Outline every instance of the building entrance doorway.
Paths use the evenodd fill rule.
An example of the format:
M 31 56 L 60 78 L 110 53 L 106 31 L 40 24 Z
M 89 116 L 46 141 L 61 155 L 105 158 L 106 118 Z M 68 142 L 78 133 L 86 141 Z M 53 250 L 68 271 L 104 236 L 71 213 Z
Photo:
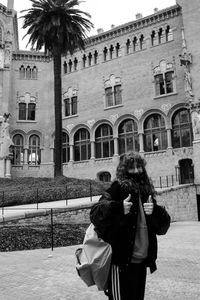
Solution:
M 182 184 L 193 183 L 194 181 L 194 175 L 193 164 L 192 159 L 183 159 L 179 161 L 180 175 L 180 183 Z

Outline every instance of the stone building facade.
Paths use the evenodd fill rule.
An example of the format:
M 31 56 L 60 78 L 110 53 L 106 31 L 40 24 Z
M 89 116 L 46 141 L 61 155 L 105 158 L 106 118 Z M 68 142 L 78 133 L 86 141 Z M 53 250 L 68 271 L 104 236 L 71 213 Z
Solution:
M 139 14 L 134 21 L 112 28 L 105 32 L 99 30 L 98 34 L 87 40 L 85 51 L 76 51 L 73 56 L 65 55 L 62 62 L 63 126 L 63 174 L 67 176 L 105 180 L 113 180 L 120 154 L 132 150 L 140 152 L 146 159 L 148 172 L 154 180 L 168 175 L 171 181 L 191 182 L 195 176 L 198 182 L 200 178 L 198 172 L 200 161 L 199 136 L 200 130 L 198 126 L 200 85 L 199 77 L 200 65 L 200 50 L 198 36 L 200 4 L 198 0 L 190 0 L 190 6 L 186 0 L 177 0 L 177 5 L 161 10 L 155 10 L 153 14 L 144 18 Z M 15 177 L 20 176 L 35 176 L 40 177 L 53 176 L 54 154 L 54 117 L 53 68 L 52 59 L 43 53 L 34 51 L 20 51 L 18 45 L 17 24 L 16 13 L 13 9 L 13 0 L 8 0 L 7 8 L 0 4 L 1 47 L 0 92 L 0 116 L 6 111 L 10 112 L 10 134 L 14 143 L 11 175 Z

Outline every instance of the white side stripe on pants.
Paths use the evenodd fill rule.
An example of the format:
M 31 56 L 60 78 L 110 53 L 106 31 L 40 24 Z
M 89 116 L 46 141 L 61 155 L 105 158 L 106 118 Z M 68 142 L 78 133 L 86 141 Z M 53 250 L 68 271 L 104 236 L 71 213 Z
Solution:
M 120 291 L 119 273 L 119 266 L 116 265 L 112 265 L 111 268 L 111 276 L 112 286 L 112 290 L 113 300 L 121 300 Z

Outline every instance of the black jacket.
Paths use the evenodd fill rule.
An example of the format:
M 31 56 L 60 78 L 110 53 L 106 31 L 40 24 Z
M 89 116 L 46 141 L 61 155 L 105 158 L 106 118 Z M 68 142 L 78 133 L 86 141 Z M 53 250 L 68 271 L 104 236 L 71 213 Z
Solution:
M 139 193 L 134 190 L 131 193 L 131 200 L 134 204 L 128 214 L 124 215 L 123 204 L 123 200 L 128 197 L 128 193 L 123 189 L 118 181 L 115 181 L 100 199 L 92 208 L 90 214 L 90 218 L 95 227 L 95 230 L 100 238 L 111 244 L 113 253 L 112 258 L 113 263 L 123 266 L 129 264 L 131 260 L 137 226 L 137 217 L 139 206 Z M 149 266 L 151 273 L 156 270 L 157 246 L 157 241 L 156 234 L 161 235 L 166 233 L 170 225 L 170 217 L 164 207 L 157 205 L 155 199 L 153 199 L 154 205 L 154 209 L 152 215 L 145 215 L 148 229 L 149 239 L 148 257 L 145 261 L 147 266 Z M 146 202 L 149 195 L 141 192 L 140 194 L 142 203 Z

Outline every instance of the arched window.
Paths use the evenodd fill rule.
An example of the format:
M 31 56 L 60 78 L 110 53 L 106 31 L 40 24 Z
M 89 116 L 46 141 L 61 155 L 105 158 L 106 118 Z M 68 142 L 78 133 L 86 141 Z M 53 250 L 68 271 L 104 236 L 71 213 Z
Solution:
M 144 150 L 147 152 L 162 150 L 167 148 L 167 133 L 166 131 L 164 118 L 161 115 L 157 114 L 153 114 L 146 119 L 144 123 Z
M 109 49 L 110 57 L 111 60 L 113 57 L 114 48 L 112 44 Z
M 71 74 L 72 70 L 72 62 L 70 58 L 68 65 L 69 67 L 69 71 Z
M 64 74 L 68 73 L 67 72 L 67 63 L 68 62 L 64 61 L 63 68 Z
M 116 58 L 119 57 L 120 49 L 120 45 L 121 44 L 117 43 L 115 48 L 116 52 Z
M 126 43 L 126 53 L 129 54 L 130 52 L 130 45 L 131 43 L 129 38 Z
M 83 68 L 87 67 L 86 66 L 86 62 L 87 58 L 85 54 L 84 53 L 82 60 L 83 64 Z
M 174 40 L 173 39 L 173 33 L 169 25 L 168 25 L 165 31 L 166 38 L 166 42 Z
M 63 132 L 62 135 L 62 162 L 64 163 L 69 162 L 70 158 L 70 152 L 69 139 L 69 135 L 68 137 L 67 133 Z
M 35 165 L 36 165 L 40 164 L 41 160 L 40 142 L 40 140 L 39 136 L 35 135 L 31 135 L 29 139 L 29 143 L 28 156 L 28 164 Z
M 157 41 L 156 32 L 154 31 L 152 31 L 151 38 L 151 45 L 153 46 L 157 45 Z
M 14 146 L 13 149 L 13 159 L 12 163 L 15 165 L 20 165 L 24 163 L 24 140 L 22 135 L 18 134 L 16 134 L 15 136 L 14 134 L 13 141 Z
M 137 37 L 134 37 L 133 42 L 133 52 L 137 51 L 138 41 Z
M 94 56 L 94 64 L 97 64 L 98 62 L 98 53 L 95 49 Z
M 88 66 L 91 66 L 92 64 L 92 56 L 91 52 L 89 52 L 88 57 Z
M 77 58 L 75 56 L 74 63 L 74 71 L 76 71 L 77 70 L 78 62 Z
M 31 79 L 31 70 L 30 66 L 27 66 L 26 69 L 26 79 Z
M 193 137 L 192 132 L 192 126 L 190 114 L 187 109 L 181 109 L 174 114 L 172 118 L 172 144 L 173 148 L 178 148 L 192 146 L 192 141 Z
M 98 177 L 99 177 L 99 180 L 105 182 L 110 182 L 111 180 L 111 174 L 108 172 L 101 172 Z
M 127 119 L 129 120 L 125 120 L 119 125 L 118 134 L 119 154 L 121 154 L 125 153 L 129 151 L 134 151 L 139 152 L 139 139 L 137 123 L 133 120 L 131 119 Z
M 37 79 L 37 77 L 38 71 L 36 66 L 35 65 L 32 69 L 32 79 Z
M 104 62 L 107 61 L 108 48 L 107 50 L 106 46 L 103 51 Z
M 158 42 L 159 44 L 163 43 L 163 37 L 164 39 L 163 30 L 161 27 L 158 32 Z
M 144 47 L 144 37 L 143 33 L 140 37 L 139 41 L 140 45 L 140 49 L 141 51 Z
M 77 161 L 89 160 L 91 156 L 91 150 L 90 135 L 87 129 L 80 129 L 75 133 L 74 140 L 74 160 Z
M 20 79 L 25 79 L 25 69 L 23 65 L 19 68 L 19 73 Z
M 114 147 L 113 132 L 111 126 L 107 124 L 102 124 L 104 125 L 100 125 L 96 130 L 95 135 L 95 157 L 98 158 L 112 157 L 114 153 Z

